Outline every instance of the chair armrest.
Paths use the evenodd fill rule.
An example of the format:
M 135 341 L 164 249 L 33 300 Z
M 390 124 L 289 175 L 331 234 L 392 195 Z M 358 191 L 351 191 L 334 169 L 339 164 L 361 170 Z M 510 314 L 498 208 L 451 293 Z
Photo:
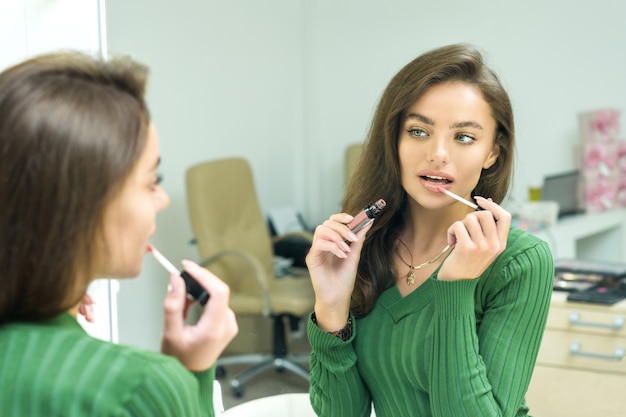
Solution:
M 238 250 L 227 250 L 225 251 L 219 252 L 204 260 L 200 264 L 201 266 L 206 267 L 224 257 L 233 257 L 244 261 L 252 270 L 254 274 L 261 293 L 263 304 L 263 314 L 266 316 L 270 316 L 271 312 L 271 305 L 269 295 L 268 281 L 265 278 L 265 274 L 259 261 L 247 252 Z

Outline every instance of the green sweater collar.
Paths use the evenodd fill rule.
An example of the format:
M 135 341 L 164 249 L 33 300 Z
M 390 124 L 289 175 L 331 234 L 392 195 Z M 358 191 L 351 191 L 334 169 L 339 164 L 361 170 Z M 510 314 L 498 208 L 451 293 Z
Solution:
M 396 285 L 393 285 L 386 289 L 380 296 L 377 305 L 386 310 L 393 320 L 397 323 L 409 314 L 413 314 L 429 305 L 433 297 L 433 285 L 431 277 L 411 293 L 404 297 L 400 293 Z

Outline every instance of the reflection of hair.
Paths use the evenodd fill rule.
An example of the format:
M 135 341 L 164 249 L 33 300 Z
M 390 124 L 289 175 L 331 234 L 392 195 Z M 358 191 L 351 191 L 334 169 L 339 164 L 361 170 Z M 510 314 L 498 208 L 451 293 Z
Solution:
M 491 198 L 499 204 L 507 194 L 512 172 L 514 141 L 514 122 L 510 100 L 495 73 L 484 64 L 481 54 L 470 46 L 461 44 L 442 47 L 419 56 L 399 71 L 390 82 L 383 94 L 373 119 L 361 159 L 348 185 L 342 210 L 349 213 L 356 213 L 366 205 L 383 197 L 388 205 L 377 219 L 370 231 L 362 252 L 353 299 L 353 312 L 358 316 L 363 316 L 371 310 L 378 296 L 388 284 L 389 260 L 393 246 L 403 222 L 402 213 L 406 204 L 406 194 L 402 187 L 398 154 L 399 129 L 405 112 L 432 86 L 449 81 L 460 81 L 478 89 L 489 106 L 496 122 L 495 143 L 499 145 L 499 155 L 492 167 L 483 171 L 473 194 Z
M 80 301 L 95 273 L 93 264 L 99 245 L 105 205 L 121 188 L 145 146 L 149 114 L 144 99 L 147 68 L 127 58 L 117 58 L 106 62 L 78 53 L 67 52 L 43 55 L 23 62 L 0 73 L 0 274 L 0 322 L 19 319 L 35 320 L 48 318 L 68 310 Z

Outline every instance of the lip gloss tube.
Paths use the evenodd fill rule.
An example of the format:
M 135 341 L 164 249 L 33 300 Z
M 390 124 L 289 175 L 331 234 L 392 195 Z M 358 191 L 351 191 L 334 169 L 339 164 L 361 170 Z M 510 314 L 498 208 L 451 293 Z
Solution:
M 190 275 L 185 271 L 180 271 L 151 244 L 148 245 L 148 250 L 161 265 L 169 272 L 179 274 L 184 280 L 186 287 L 187 297 L 197 302 L 203 306 L 207 303 L 209 296 L 205 289 Z
M 348 225 L 352 232 L 356 233 L 371 222 L 386 205 L 386 202 L 382 199 L 380 199 L 375 202 L 371 204 L 364 207 L 362 211 L 355 215 L 353 219 Z

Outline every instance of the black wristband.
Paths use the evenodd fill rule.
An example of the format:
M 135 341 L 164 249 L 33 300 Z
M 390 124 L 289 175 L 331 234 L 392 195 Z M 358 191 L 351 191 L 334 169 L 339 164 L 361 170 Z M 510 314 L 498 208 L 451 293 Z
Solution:
M 349 316 L 346 325 L 341 329 L 336 331 L 326 332 L 334 336 L 339 338 L 343 341 L 345 341 L 349 340 L 352 335 L 352 318 L 350 317 Z M 313 323 L 317 325 L 317 323 L 315 313 L 313 313 L 311 318 L 312 318 Z

